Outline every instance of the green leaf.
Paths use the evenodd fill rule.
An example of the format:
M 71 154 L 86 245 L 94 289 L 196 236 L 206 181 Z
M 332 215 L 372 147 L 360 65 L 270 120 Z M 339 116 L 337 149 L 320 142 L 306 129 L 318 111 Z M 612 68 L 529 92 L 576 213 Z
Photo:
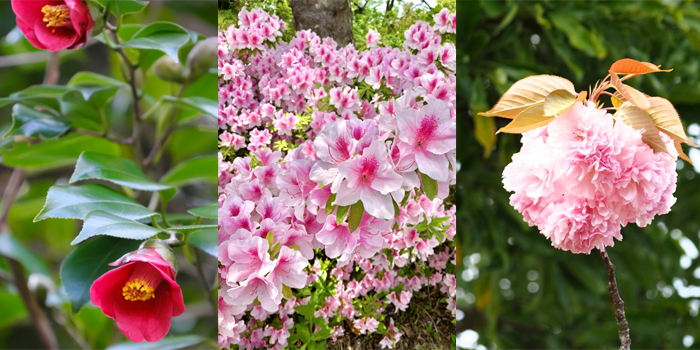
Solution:
M 339 226 L 344 222 L 348 212 L 350 208 L 349 206 L 338 206 L 338 208 L 336 214 L 336 224 Z
M 181 47 L 191 39 L 191 33 L 182 27 L 174 23 L 166 22 L 156 22 L 142 28 L 129 40 L 119 46 L 130 48 L 161 51 L 173 58 L 174 62 L 179 62 L 178 52 Z
M 18 167 L 27 170 L 44 170 L 69 165 L 75 162 L 78 157 L 85 149 L 89 149 L 93 152 L 111 155 L 120 155 L 121 147 L 117 144 L 102 138 L 75 134 L 71 134 L 56 140 L 48 140 L 39 144 L 31 145 L 24 143 L 15 144 L 13 148 L 9 150 L 0 150 L 3 164 L 10 167 Z
M 200 249 L 211 256 L 218 257 L 218 230 L 215 228 L 207 228 L 209 229 L 204 229 L 190 233 L 188 239 L 188 243 Z
M 120 185 L 139 190 L 148 191 L 159 191 L 172 188 L 172 186 L 159 184 L 147 178 L 134 162 L 128 159 L 89 152 L 84 152 L 78 159 L 75 169 L 69 181 L 72 184 L 80 180 L 93 179 L 105 180 Z
M 188 348 L 191 348 L 196 345 L 203 343 L 205 339 L 201 336 L 197 335 L 186 335 L 182 336 L 178 336 L 168 337 L 156 342 L 149 343 L 149 342 L 136 343 L 129 341 L 110 346 L 105 350 L 176 350 Z M 210 347 L 201 346 L 196 349 L 207 349 Z M 213 346 L 209 348 L 217 349 Z M 116 2 L 121 0 L 112 0 Z
M 282 293 L 285 298 L 291 299 L 293 296 L 293 294 L 291 288 L 288 286 L 283 284 Z
M 193 97 L 187 97 L 178 99 L 174 97 L 170 96 L 164 96 L 161 98 L 165 101 L 184 107 L 196 110 L 213 118 L 218 118 L 218 102 L 214 100 L 208 98 L 195 96 Z
M 119 80 L 106 76 L 95 73 L 82 71 L 75 74 L 69 81 L 66 86 L 72 87 L 79 86 L 109 86 L 128 87 L 128 84 Z
M 308 328 L 308 326 L 296 323 L 295 328 L 297 328 L 297 332 L 299 333 L 300 339 L 301 341 L 302 339 L 302 343 L 308 343 L 311 337 L 310 332 Z
M 49 189 L 45 205 L 35 218 L 34 222 L 50 218 L 69 219 L 85 219 L 89 212 L 96 210 L 103 210 L 125 218 L 134 220 L 146 218 L 157 215 L 140 204 L 133 200 L 106 187 L 96 184 L 89 184 L 80 186 L 54 186 Z
M 0 327 L 4 328 L 12 324 L 16 320 L 20 318 L 25 317 L 27 313 L 23 302 L 21 298 L 18 294 L 12 294 L 8 292 L 4 291 L 0 291 L 0 305 L 4 305 L 0 310 Z
M 364 207 L 362 201 L 359 201 L 351 206 L 348 222 L 350 231 L 353 232 L 358 228 L 361 222 L 364 212 Z
M 90 300 L 90 288 L 93 282 L 105 273 L 114 268 L 108 265 L 108 264 L 118 259 L 125 254 L 138 248 L 141 242 L 139 241 L 122 239 L 106 236 L 101 236 L 87 242 L 79 246 L 70 253 L 68 255 L 62 263 L 60 271 L 61 281 L 65 287 L 66 293 L 71 303 L 73 313 L 77 313 L 82 307 L 86 303 Z
M 144 9 L 148 5 L 148 1 L 138 0 L 95 0 L 100 4 L 104 6 L 108 6 L 111 13 L 117 16 L 120 16 L 124 14 L 138 12 Z
M 215 184 L 218 180 L 216 169 L 218 160 L 217 156 L 204 156 L 186 161 L 177 165 L 173 168 L 161 178 L 160 182 L 174 186 L 179 187 L 199 182 L 205 182 Z
M 50 272 L 45 263 L 28 250 L 24 245 L 8 232 L 2 232 L 0 235 L 0 255 L 14 259 L 20 262 L 24 268 L 33 273 L 40 273 L 46 276 L 51 276 Z
M 85 219 L 83 227 L 80 233 L 70 244 L 75 245 L 89 238 L 99 235 L 104 235 L 137 240 L 150 238 L 160 232 L 160 230 L 133 220 L 111 214 L 101 210 L 95 210 L 88 213 Z
M 9 97 L 4 98 L 0 98 L 0 107 L 19 102 L 33 106 L 45 106 L 55 110 L 60 110 L 59 100 L 60 96 L 68 90 L 68 88 L 63 86 L 55 86 L 33 85 L 23 90 L 12 93 Z
M 265 237 L 269 245 L 269 247 L 271 247 L 273 246 L 274 238 L 274 233 L 273 231 L 269 231 L 266 235 L 266 237 Z
M 53 138 L 59 136 L 69 129 L 70 123 L 64 120 L 57 118 L 50 114 L 40 112 L 32 108 L 27 107 L 21 104 L 16 104 L 13 108 L 12 118 L 13 120 L 12 127 L 3 137 L 22 135 L 30 137 L 39 136 L 43 138 Z
M 312 319 L 315 312 L 315 308 L 311 305 L 306 304 L 308 305 L 299 305 L 294 307 L 294 308 L 297 312 L 298 313 L 308 319 Z
M 438 192 L 438 186 L 437 181 L 431 178 L 425 174 L 421 172 L 421 177 L 422 181 L 424 194 L 431 200 L 434 200 Z
M 326 215 L 330 215 L 332 213 L 336 206 L 335 206 L 331 204 L 335 201 L 336 195 L 337 194 L 331 193 L 325 205 L 325 211 Z
M 571 45 L 572 46 L 582 51 L 587 55 L 592 57 L 603 58 L 607 56 L 607 49 L 600 34 L 590 31 L 578 21 L 567 14 L 561 13 L 556 13 L 549 16 L 549 18 L 555 27 L 566 34 Z
M 201 207 L 188 210 L 188 213 L 197 216 L 204 218 L 211 219 L 218 219 L 218 204 L 219 203 L 215 202 L 208 205 Z
M 400 209 L 398 205 L 392 196 L 392 202 L 395 216 L 399 216 L 400 214 Z

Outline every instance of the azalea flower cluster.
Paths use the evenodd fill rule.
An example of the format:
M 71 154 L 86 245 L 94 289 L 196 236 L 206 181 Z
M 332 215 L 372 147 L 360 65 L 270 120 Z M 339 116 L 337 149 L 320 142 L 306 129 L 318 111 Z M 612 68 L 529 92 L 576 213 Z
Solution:
M 378 47 L 381 39 L 375 30 L 367 34 L 367 50 L 358 51 L 351 45 L 341 48 L 330 38 L 322 39 L 310 31 L 301 31 L 288 43 L 276 42 L 286 24 L 261 9 L 242 10 L 237 25 L 219 33 L 219 120 L 221 147 L 219 157 L 219 282 L 219 343 L 220 347 L 283 349 L 296 332 L 294 315 L 301 308 L 313 304 L 313 317 L 323 319 L 333 340 L 346 332 L 340 319 L 347 319 L 360 334 L 379 332 L 385 336 L 380 346 L 392 348 L 401 336 L 391 317 L 388 327 L 384 322 L 386 310 L 405 311 L 415 293 L 426 289 L 441 290 L 448 310 L 455 312 L 454 239 L 455 231 L 455 207 L 446 208 L 443 202 L 455 180 L 455 46 L 443 41 L 441 33 L 455 33 L 455 16 L 445 9 L 434 16 L 435 26 L 420 21 L 406 30 L 404 48 Z M 321 301 L 317 301 L 322 285 L 331 285 Z M 310 333 L 325 328 L 316 324 Z
M 633 221 L 641 227 L 648 225 L 655 215 L 668 213 L 676 200 L 673 194 L 676 187 L 676 160 L 678 156 L 672 141 L 666 134 L 659 133 L 670 153 L 654 152 L 642 139 L 641 133 L 603 110 L 596 108 L 594 102 L 578 102 L 548 125 L 523 134 L 521 151 L 513 156 L 513 161 L 504 169 L 503 182 L 506 190 L 514 192 L 510 198 L 511 205 L 523 215 L 526 222 L 537 227 L 552 243 L 554 247 L 576 253 L 589 253 L 594 248 L 602 249 L 606 246 L 614 246 L 614 239 L 622 240 L 621 227 Z

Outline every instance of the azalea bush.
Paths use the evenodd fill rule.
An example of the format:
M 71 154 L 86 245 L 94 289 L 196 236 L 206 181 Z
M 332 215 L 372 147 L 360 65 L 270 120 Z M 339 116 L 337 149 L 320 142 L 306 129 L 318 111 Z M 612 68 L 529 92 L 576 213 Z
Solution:
M 383 47 L 379 33 L 371 29 L 364 39 L 367 49 L 359 51 L 352 44 L 341 48 L 330 38 L 320 38 L 311 31 L 298 31 L 288 43 L 280 39 L 288 24 L 263 10 L 242 8 L 237 23 L 219 33 L 219 201 L 218 205 L 219 275 L 219 347 L 235 349 L 323 349 L 348 332 L 359 334 L 379 334 L 381 341 L 373 346 L 384 348 L 400 347 L 403 331 L 396 318 L 419 300 L 436 300 L 435 305 L 422 305 L 423 317 L 455 312 L 455 205 L 449 200 L 457 165 L 455 161 L 455 48 L 453 43 L 457 20 L 446 8 L 436 14 L 430 23 L 418 21 L 407 29 L 402 48 Z M 453 338 L 434 340 L 453 347 Z
M 1 119 L 3 139 L 0 143 L 1 164 L 8 175 L 3 192 L 0 241 L 0 276 L 7 276 L 8 287 L 0 292 L 2 308 L 14 312 L 3 321 L 30 317 L 38 337 L 18 343 L 10 343 L 5 347 L 82 348 L 104 348 L 122 341 L 120 347 L 139 349 L 141 342 L 158 342 L 155 348 L 179 348 L 196 345 L 200 348 L 214 348 L 216 226 L 214 133 L 215 125 L 216 39 L 159 18 L 173 19 L 179 7 L 136 0 L 95 0 L 25 1 L 15 0 L 10 3 L 17 23 L 13 36 L 23 38 L 17 45 L 34 46 L 23 57 L 49 57 L 44 82 L 14 91 L 0 101 L 12 117 Z M 104 53 L 99 72 L 80 69 L 67 77 L 60 58 L 89 48 Z M 48 236 L 30 234 L 51 227 Z

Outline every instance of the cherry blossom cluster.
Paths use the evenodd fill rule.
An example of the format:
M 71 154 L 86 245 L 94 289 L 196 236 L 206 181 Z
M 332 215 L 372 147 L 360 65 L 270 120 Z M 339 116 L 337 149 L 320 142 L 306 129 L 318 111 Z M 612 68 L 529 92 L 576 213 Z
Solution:
M 456 160 L 455 91 L 455 46 L 444 42 L 442 34 L 456 32 L 455 15 L 444 10 L 434 16 L 435 25 L 420 21 L 406 30 L 404 48 L 378 47 L 382 39 L 375 30 L 366 35 L 368 49 L 360 52 L 351 45 L 341 48 L 330 38 L 322 39 L 310 31 L 299 31 L 289 43 L 277 42 L 285 23 L 259 9 L 242 10 L 237 24 L 219 33 L 219 126 L 220 130 L 219 177 L 219 346 L 247 349 L 257 348 L 282 349 L 299 337 L 294 315 L 312 305 L 311 315 L 325 322 L 313 326 L 310 333 L 328 331 L 332 340 L 344 335 L 344 318 L 354 326 L 351 332 L 383 334 L 382 347 L 393 348 L 401 335 L 392 318 L 385 324 L 386 312 L 405 311 L 417 291 L 429 296 L 442 293 L 447 310 L 455 312 L 455 208 L 443 203 L 455 181 Z
M 586 104 L 579 102 L 561 114 L 550 124 L 523 134 L 521 151 L 513 156 L 513 161 L 504 169 L 503 182 L 506 190 L 514 192 L 510 198 L 511 205 L 523 215 L 526 222 L 537 226 L 556 248 L 573 252 L 589 254 L 593 248 L 603 249 L 614 244 L 614 238 L 621 240 L 621 227 L 633 221 L 641 227 L 648 225 L 655 215 L 668 213 L 676 200 L 673 194 L 676 187 L 676 160 L 678 156 L 671 139 L 663 133 L 659 133 L 671 154 L 653 151 L 642 139 L 641 133 L 586 100 Z

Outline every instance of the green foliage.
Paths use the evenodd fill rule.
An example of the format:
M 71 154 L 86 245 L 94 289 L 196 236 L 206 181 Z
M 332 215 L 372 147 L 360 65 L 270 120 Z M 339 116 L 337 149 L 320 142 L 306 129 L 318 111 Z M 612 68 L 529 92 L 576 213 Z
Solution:
M 152 2 L 136 0 L 87 0 L 109 23 L 94 31 L 96 43 L 88 43 L 89 48 L 62 51 L 58 67 L 59 81 L 42 81 L 46 66 L 47 52 L 37 52 L 18 30 L 4 25 L 17 23 L 10 2 L 0 4 L 0 55 L 7 56 L 0 67 L 0 132 L 5 137 L 0 142 L 0 162 L 3 166 L 2 178 L 8 179 L 7 168 L 22 168 L 26 174 L 15 200 L 10 206 L 6 230 L 0 234 L 0 278 L 11 275 L 5 258 L 18 260 L 28 275 L 36 273 L 47 276 L 33 295 L 51 320 L 61 348 L 106 348 L 125 339 L 114 322 L 89 303 L 89 288 L 95 279 L 112 268 L 109 264 L 151 237 L 170 238 L 176 257 L 192 257 L 192 249 L 200 249 L 208 254 L 197 255 L 197 261 L 180 258 L 181 265 L 199 263 L 182 271 L 178 277 L 187 309 L 213 296 L 210 286 L 200 283 L 214 278 L 217 245 L 212 220 L 218 214 L 210 206 L 198 208 L 196 203 L 210 203 L 216 200 L 214 143 L 216 127 L 212 120 L 216 115 L 216 53 L 210 49 L 215 39 L 216 28 L 213 20 L 213 1 L 195 2 Z M 5 283 L 0 280 L 0 304 L 11 302 L 15 304 L 0 311 L 0 348 L 41 348 L 34 329 L 15 287 Z M 215 348 L 216 325 L 213 315 L 200 314 L 185 322 L 174 320 L 169 336 L 161 342 L 145 344 L 123 343 L 110 348 L 158 349 Z M 159 78 L 151 66 L 161 57 L 169 58 L 181 66 L 187 78 L 177 82 Z M 197 28 L 210 37 L 207 42 L 204 35 L 184 28 Z
M 700 121 L 696 114 L 700 107 L 700 71 L 695 61 L 700 51 L 700 8 L 697 3 L 632 1 L 600 3 L 579 1 L 557 2 L 467 1 L 459 3 L 457 14 L 458 132 L 457 157 L 461 167 L 457 177 L 458 238 L 465 256 L 457 280 L 466 297 L 458 299 L 458 306 L 466 315 L 457 324 L 457 330 L 472 329 L 479 333 L 479 344 L 501 348 L 618 348 L 619 342 L 613 306 L 607 288 L 607 274 L 599 254 L 577 255 L 556 250 L 536 228 L 529 227 L 510 205 L 501 181 L 503 169 L 520 148 L 519 135 L 494 134 L 495 130 L 506 125 L 508 121 L 476 116 L 478 112 L 487 111 L 515 81 L 534 74 L 559 75 L 574 82 L 577 91 L 585 90 L 606 74 L 612 62 L 627 57 L 675 69 L 669 73 L 641 76 L 628 82 L 648 94 L 668 98 L 676 107 L 686 127 Z M 678 163 L 677 202 L 669 214 L 659 217 L 645 229 L 631 223 L 622 229 L 623 240 L 607 250 L 616 268 L 617 278 L 631 332 L 632 345 L 653 348 L 681 348 L 684 335 L 700 339 L 696 302 L 697 296 L 683 286 L 698 285 L 698 258 L 689 259 L 689 266 L 681 267 L 679 260 L 689 253 L 682 246 L 700 246 L 700 225 L 694 210 L 699 204 L 697 174 L 689 164 Z
M 352 1 L 351 3 L 354 15 L 353 20 L 353 34 L 356 47 L 361 50 L 366 48 L 366 36 L 370 29 L 380 32 L 380 41 L 382 45 L 400 48 L 405 40 L 404 32 L 419 20 L 434 24 L 433 16 L 443 8 L 447 8 L 454 12 L 456 4 L 454 0 L 437 0 L 437 6 L 429 8 L 423 4 L 419 5 L 413 2 L 404 0 L 369 0 L 365 1 Z

